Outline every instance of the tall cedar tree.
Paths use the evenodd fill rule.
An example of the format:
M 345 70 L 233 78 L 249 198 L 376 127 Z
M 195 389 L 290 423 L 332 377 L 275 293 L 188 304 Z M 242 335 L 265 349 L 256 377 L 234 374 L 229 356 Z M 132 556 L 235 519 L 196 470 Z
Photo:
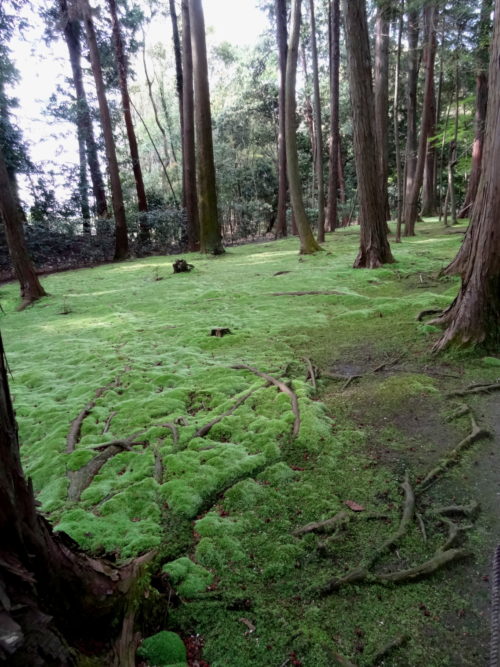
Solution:
M 22 302 L 18 309 L 21 310 L 36 300 L 47 295 L 37 277 L 36 272 L 28 251 L 23 230 L 23 218 L 19 203 L 13 189 L 3 154 L 0 149 L 0 217 L 3 222 L 7 244 L 15 275 L 20 285 L 20 293 Z
M 382 197 L 379 162 L 376 147 L 376 137 L 374 117 L 374 97 L 372 85 L 371 62 L 365 0 L 343 0 L 342 5 L 344 14 L 349 78 L 353 119 L 353 136 L 360 209 L 360 224 L 361 228 L 360 249 L 353 268 L 375 268 L 394 261 L 387 238 L 386 229 L 385 203 Z
M 339 132 L 339 79 L 340 57 L 340 0 L 331 0 L 329 8 L 329 54 L 330 76 L 330 132 L 329 155 L 328 188 L 328 201 L 326 226 L 329 231 L 333 231 L 337 228 L 338 220 L 338 211 L 337 200 L 339 185 L 339 166 L 341 166 Z
M 322 249 L 314 238 L 306 213 L 303 200 L 299 170 L 296 130 L 296 97 L 295 93 L 299 40 L 301 20 L 301 0 L 293 0 L 291 14 L 291 31 L 288 48 L 285 87 L 285 114 L 287 165 L 288 179 L 294 217 L 300 239 L 300 254 L 310 254 Z
M 99 163 L 97 145 L 94 134 L 91 116 L 84 87 L 81 61 L 80 22 L 72 18 L 70 14 L 67 0 L 58 0 L 62 29 L 69 54 L 77 103 L 77 115 L 78 135 L 84 138 L 86 149 L 86 158 L 88 163 L 92 184 L 92 189 L 94 197 L 97 218 L 108 218 L 108 209 L 104 182 Z
M 193 72 L 195 103 L 195 118 L 197 157 L 198 196 L 198 206 L 200 226 L 200 250 L 204 253 L 210 253 L 216 255 L 224 253 L 222 241 L 221 228 L 218 216 L 215 167 L 214 161 L 212 128 L 207 58 L 204 17 L 201 0 L 188 0 L 193 60 Z
M 113 212 L 115 221 L 115 247 L 114 260 L 120 260 L 127 258 L 129 254 L 127 226 L 122 189 L 110 114 L 106 94 L 98 46 L 92 16 L 92 11 L 89 4 L 89 0 L 78 0 L 81 15 L 84 23 L 87 42 L 89 49 L 91 66 L 95 82 L 103 134 L 105 143 L 107 160 L 111 187 Z
M 405 228 L 404 232 L 405 236 L 415 236 L 415 226 L 418 216 L 418 204 L 420 192 L 422 186 L 424 169 L 426 157 L 427 142 L 435 113 L 435 107 L 430 103 L 434 92 L 434 68 L 436 49 L 436 24 L 437 12 L 435 3 L 428 3 L 424 8 L 424 52 L 423 57 L 425 69 L 425 77 L 423 103 L 417 158 L 413 179 L 410 181 L 405 201 L 404 218 Z
M 286 0 L 275 0 L 276 24 L 276 33 L 278 48 L 279 74 L 279 106 L 278 113 L 279 117 L 278 121 L 279 125 L 278 132 L 278 196 L 276 230 L 276 237 L 283 237 L 287 236 L 287 224 L 286 220 L 287 198 L 287 164 L 285 131 L 285 88 L 287 53 L 287 4 Z
M 116 0 L 107 0 L 109 10 L 111 18 L 113 43 L 116 61 L 122 103 L 122 107 L 136 189 L 139 214 L 148 213 L 148 207 L 140 160 L 138 146 L 132 118 L 130 99 L 128 88 L 128 65 L 122 33 L 117 11 Z M 140 224 L 139 241 L 146 244 L 150 237 L 149 228 L 144 216 L 139 215 Z
M 472 163 L 467 192 L 463 206 L 458 216 L 460 218 L 468 217 L 476 196 L 480 179 L 484 140 L 485 123 L 488 98 L 488 66 L 491 20 L 492 0 L 483 0 L 477 32 L 478 36 L 478 41 L 476 53 L 476 99 L 475 134 L 472 151 Z
M 404 192 L 404 196 L 405 202 L 412 185 L 416 168 L 417 154 L 417 94 L 419 63 L 419 51 L 418 47 L 419 37 L 419 11 L 415 8 L 409 8 L 407 22 L 408 44 L 407 85 L 407 134 L 406 138 L 404 178 L 405 183 Z
M 444 334 L 434 348 L 439 351 L 452 343 L 463 344 L 477 344 L 482 343 L 497 347 L 500 343 L 500 226 L 498 222 L 498 213 L 500 209 L 500 189 L 498 185 L 498 176 L 500 172 L 500 0 L 495 1 L 494 26 L 489 65 L 489 99 L 486 121 L 483 161 L 478 191 L 472 212 L 469 230 L 464 242 L 467 253 L 463 258 L 460 273 L 462 282 L 459 294 L 451 305 L 436 322 L 446 327 Z
M 182 53 L 183 87 L 182 92 L 183 98 L 182 111 L 183 115 L 182 132 L 184 203 L 187 219 L 188 250 L 193 251 L 200 250 L 199 239 L 199 219 L 197 195 L 195 139 L 194 114 L 193 69 L 191 42 L 191 35 L 188 0 L 182 0 Z
M 175 0 L 169 0 L 169 11 L 171 20 L 176 74 L 176 89 L 178 100 L 181 137 L 183 136 L 184 115 L 183 110 L 183 76 L 182 53 L 181 40 L 179 31 L 178 18 L 175 4 Z M 183 168 L 182 173 L 182 206 L 186 209 L 186 191 L 185 174 Z M 182 158 L 184 164 L 184 145 L 181 138 L 182 150 Z M 162 96 L 162 103 L 164 107 L 166 106 Z M 188 245 L 189 247 L 189 238 Z
M 319 73 L 316 32 L 316 20 L 315 15 L 314 0 L 309 0 L 310 8 L 311 47 L 313 78 L 313 102 L 315 137 L 315 152 L 314 156 L 317 184 L 318 226 L 318 240 L 320 243 L 325 241 L 325 196 L 323 166 L 323 141 L 321 103 L 319 80 Z
M 387 183 L 388 175 L 388 133 L 389 111 L 389 26 L 392 4 L 392 0 L 379 0 L 377 10 L 375 28 L 375 57 L 374 80 L 375 122 L 379 160 L 379 168 L 382 197 L 385 203 L 386 213 L 386 218 L 390 219 L 390 214 Z

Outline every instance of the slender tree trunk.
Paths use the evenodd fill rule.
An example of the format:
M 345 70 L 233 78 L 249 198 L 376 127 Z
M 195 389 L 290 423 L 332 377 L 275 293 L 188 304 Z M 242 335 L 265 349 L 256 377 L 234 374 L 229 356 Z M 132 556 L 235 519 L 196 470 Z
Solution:
M 412 182 L 406 197 L 404 217 L 405 225 L 405 236 L 415 236 L 415 226 L 418 216 L 418 201 L 422 184 L 426 153 L 427 141 L 432 120 L 433 111 L 430 102 L 431 97 L 434 86 L 434 64 L 436 49 L 436 33 L 435 29 L 436 17 L 436 7 L 432 2 L 424 7 L 424 28 L 425 32 L 424 45 L 425 81 L 422 115 L 416 167 Z
M 467 254 L 460 268 L 462 283 L 458 296 L 437 322 L 446 328 L 442 337 L 435 346 L 435 350 L 440 350 L 452 343 L 467 345 L 484 343 L 497 349 L 500 342 L 500 226 L 498 222 L 498 212 L 500 208 L 500 189 L 498 185 L 498 175 L 500 171 L 500 0 L 495 0 L 494 28 L 489 67 L 489 100 L 487 113 L 481 178 L 472 212 L 469 230 L 464 242 L 467 249 Z
M 389 21 L 391 10 L 391 3 L 386 0 L 380 0 L 377 9 L 375 32 L 375 62 L 374 89 L 375 111 L 375 122 L 379 161 L 379 170 L 381 182 L 381 195 L 385 203 L 386 219 L 390 219 L 390 212 L 387 183 L 388 173 L 388 132 L 389 110 Z
M 299 171 L 296 132 L 296 100 L 295 93 L 301 14 L 301 0 L 293 0 L 292 9 L 292 19 L 287 61 L 285 91 L 286 145 L 288 178 L 294 218 L 300 239 L 300 254 L 310 254 L 322 249 L 314 238 L 306 213 L 303 200 Z
M 421 215 L 424 217 L 434 216 L 436 212 L 436 176 L 437 160 L 436 143 L 434 136 L 436 132 L 437 122 L 437 111 L 434 81 L 432 87 L 429 91 L 429 98 L 427 101 L 429 108 L 429 122 L 424 169 L 422 195 L 422 202 Z
M 90 217 L 91 219 L 88 191 L 87 163 L 85 139 L 81 131 L 80 125 L 77 125 L 77 129 L 79 153 L 79 183 L 78 187 L 80 200 L 80 208 L 82 216 L 82 230 L 84 235 L 89 236 L 91 232 Z
M 174 48 L 174 52 L 176 72 L 176 88 L 178 99 L 180 124 L 181 132 L 181 138 L 183 135 L 184 114 L 183 109 L 183 85 L 184 87 L 183 76 L 182 50 L 179 32 L 178 19 L 175 4 L 175 0 L 169 0 L 169 5 L 172 28 L 172 33 Z M 186 209 L 186 187 L 184 169 L 182 175 L 182 205 Z M 166 114 L 167 110 L 163 94 L 163 90 L 161 87 L 161 100 Z M 184 163 L 184 153 L 183 155 L 183 165 Z
M 278 197 L 276 227 L 276 238 L 287 236 L 287 223 L 286 219 L 287 197 L 287 165 L 285 131 L 285 87 L 287 52 L 287 13 L 286 0 L 275 0 L 276 22 L 276 30 L 278 49 L 279 73 L 279 109 L 278 113 L 279 117 L 278 121 L 279 125 L 278 134 Z
M 26 245 L 23 227 L 23 222 L 18 201 L 13 192 L 7 168 L 2 152 L 0 152 L 0 216 L 3 221 L 8 249 L 16 277 L 19 282 L 22 302 L 18 309 L 21 310 L 36 300 L 47 295 L 38 279 Z
M 81 60 L 80 25 L 78 21 L 69 19 L 67 0 L 59 0 L 60 15 L 63 31 L 69 54 L 72 71 L 72 75 L 77 101 L 77 119 L 78 131 L 85 140 L 86 150 L 86 158 L 88 162 L 91 177 L 93 194 L 95 201 L 97 218 L 107 218 L 109 214 L 107 204 L 104 182 L 99 163 L 97 143 L 95 139 L 91 117 L 84 87 Z
M 318 240 L 320 243 L 325 241 L 325 199 L 323 165 L 323 140 L 321 110 L 321 102 L 319 82 L 319 74 L 316 31 L 316 23 L 314 5 L 314 0 L 309 0 L 310 8 L 311 38 L 312 69 L 313 71 L 313 90 L 315 137 L 316 141 L 315 150 L 315 164 L 317 184 L 318 226 Z
M 182 0 L 182 21 L 183 25 L 182 38 L 183 78 L 183 130 L 182 135 L 183 167 L 184 199 L 187 221 L 188 249 L 192 251 L 200 250 L 199 239 L 199 221 L 196 178 L 196 162 L 194 116 L 193 69 L 191 42 L 191 35 L 188 0 Z
M 417 92 L 419 61 L 418 41 L 419 37 L 419 12 L 415 9 L 409 9 L 408 14 L 408 63 L 407 96 L 407 133 L 405 155 L 405 201 L 408 196 L 413 184 L 416 165 L 417 151 Z
M 127 226 L 122 189 L 109 109 L 107 101 L 99 53 L 90 6 L 88 0 L 81 0 L 81 6 L 83 10 L 83 18 L 90 56 L 91 65 L 95 82 L 105 145 L 111 186 L 113 210 L 115 222 L 115 248 L 114 259 L 119 261 L 129 256 Z
M 371 62 L 365 0 L 341 0 L 344 14 L 349 76 L 353 122 L 354 148 L 360 207 L 360 224 L 361 228 L 360 251 L 354 264 L 354 268 L 375 268 L 394 261 L 387 238 L 386 229 L 385 203 L 381 195 L 380 164 L 377 157 L 375 124 L 374 101 L 371 73 Z
M 399 9 L 398 30 L 396 62 L 394 81 L 393 124 L 394 141 L 395 145 L 396 161 L 397 197 L 397 209 L 396 240 L 397 244 L 401 242 L 402 211 L 403 205 L 403 177 L 401 159 L 399 128 L 399 95 L 401 54 L 404 8 L 404 0 L 401 0 Z
M 338 225 L 338 208 L 339 174 L 341 163 L 339 132 L 339 79 L 340 57 L 340 5 L 339 0 L 331 0 L 329 7 L 329 49 L 330 71 L 330 132 L 329 155 L 328 196 L 327 219 L 326 225 L 329 231 L 334 231 Z
M 485 123 L 488 100 L 488 78 L 487 74 L 488 64 L 491 21 L 492 0 L 483 0 L 481 7 L 481 14 L 478 29 L 478 47 L 476 53 L 476 100 L 475 135 L 472 150 L 472 162 L 467 191 L 464 203 L 458 217 L 465 218 L 469 216 L 475 199 L 480 179 Z
M 214 161 L 211 114 L 204 18 L 201 0 L 189 0 L 189 9 L 193 62 L 193 72 L 195 103 L 195 121 L 197 152 L 198 206 L 200 225 L 200 252 L 218 255 L 224 252 L 221 233 L 221 228 L 218 216 L 215 166 Z

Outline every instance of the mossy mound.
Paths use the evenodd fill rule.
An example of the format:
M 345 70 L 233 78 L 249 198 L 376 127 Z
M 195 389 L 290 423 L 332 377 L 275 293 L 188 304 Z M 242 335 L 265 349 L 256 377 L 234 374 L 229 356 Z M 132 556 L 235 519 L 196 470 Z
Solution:
M 186 648 L 182 640 L 177 634 L 167 631 L 162 631 L 144 640 L 137 652 L 139 657 L 145 659 L 151 667 L 187 667 L 187 659 Z

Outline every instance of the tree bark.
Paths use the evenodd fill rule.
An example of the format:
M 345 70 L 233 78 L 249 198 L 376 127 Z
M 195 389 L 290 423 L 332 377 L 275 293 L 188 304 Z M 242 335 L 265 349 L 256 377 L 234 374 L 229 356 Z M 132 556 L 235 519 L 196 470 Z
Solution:
M 79 168 L 78 189 L 80 200 L 80 207 L 82 218 L 82 233 L 87 236 L 91 234 L 90 216 L 90 209 L 88 188 L 87 163 L 85 139 L 82 133 L 80 125 L 77 123 L 77 134 L 79 153 Z
M 403 201 L 403 178 L 401 160 L 399 129 L 399 95 L 401 59 L 402 36 L 403 30 L 404 0 L 401 0 L 399 9 L 397 49 L 394 82 L 393 122 L 394 124 L 393 128 L 395 148 L 397 189 L 397 206 L 396 243 L 401 243 L 401 229 Z
M 432 120 L 432 109 L 430 101 L 434 88 L 434 65 L 436 49 L 436 32 L 435 28 L 436 18 L 436 7 L 432 2 L 424 6 L 424 47 L 425 81 L 420 133 L 416 166 L 413 178 L 406 196 L 404 217 L 405 225 L 405 236 L 415 236 L 415 226 L 418 216 L 418 201 L 423 179 L 427 142 Z
M 386 211 L 386 219 L 390 219 L 390 212 L 387 183 L 388 173 L 388 132 L 389 110 L 389 22 L 391 11 L 391 2 L 387 0 L 380 0 L 377 9 L 375 32 L 375 63 L 374 88 L 375 110 L 375 122 L 379 161 L 379 169 L 381 184 L 381 191 Z
M 381 191 L 380 164 L 377 157 L 376 144 L 374 101 L 371 73 L 371 63 L 365 0 L 342 0 L 342 6 L 344 14 L 353 123 L 354 148 L 360 208 L 360 224 L 361 228 L 360 251 L 354 264 L 354 268 L 375 268 L 394 261 L 387 238 L 386 229 L 385 205 Z
M 21 310 L 36 300 L 47 295 L 38 278 L 27 248 L 24 234 L 22 217 L 19 204 L 11 186 L 11 182 L 3 155 L 0 150 L 0 216 L 4 225 L 7 244 L 16 277 L 19 282 L 22 302 L 17 310 Z
M 329 10 L 329 49 L 330 71 L 330 133 L 329 156 L 328 195 L 327 220 L 326 225 L 329 231 L 334 231 L 338 225 L 338 206 L 339 174 L 341 163 L 339 128 L 339 79 L 340 57 L 340 5 L 339 0 L 331 0 Z
M 92 122 L 83 82 L 83 76 L 81 62 L 80 26 L 78 21 L 69 19 L 67 0 L 59 0 L 60 15 L 63 31 L 69 54 L 72 71 L 72 75 L 77 101 L 77 122 L 79 135 L 84 138 L 86 147 L 86 158 L 88 162 L 91 178 L 93 195 L 95 200 L 96 214 L 98 218 L 105 218 L 109 216 L 104 182 L 99 163 L 97 145 L 94 134 Z
M 500 189 L 498 185 L 498 175 L 500 171 L 500 0 L 495 0 L 494 28 L 489 67 L 489 100 L 487 113 L 482 171 L 477 196 L 473 207 L 469 231 L 464 242 L 468 250 L 468 258 L 460 271 L 462 282 L 459 294 L 451 305 L 436 322 L 446 327 L 442 337 L 435 346 L 435 350 L 441 350 L 453 343 L 462 345 L 483 343 L 495 347 L 500 343 L 500 226 L 498 222 L 498 212 L 500 208 Z
M 115 222 L 115 248 L 114 259 L 119 261 L 129 256 L 127 226 L 122 189 L 109 109 L 107 101 L 99 53 L 89 0 L 81 0 L 81 5 L 92 70 L 95 82 L 103 134 L 105 142 L 108 168 L 111 186 L 113 211 Z
M 424 166 L 421 215 L 425 217 L 435 216 L 437 205 L 436 196 L 436 178 L 437 160 L 436 143 L 434 138 L 438 121 L 434 81 L 432 87 L 429 91 L 429 98 L 427 102 L 429 106 L 429 123 Z
M 215 166 L 214 161 L 210 100 L 206 46 L 204 18 L 201 0 L 189 0 L 189 11 L 193 60 L 193 72 L 195 103 L 195 121 L 197 152 L 198 206 L 200 225 L 200 252 L 218 255 L 224 253 L 220 223 L 218 216 Z
M 287 13 L 286 0 L 275 0 L 276 22 L 276 32 L 278 48 L 279 74 L 278 145 L 278 197 L 276 227 L 276 238 L 287 236 L 286 208 L 287 208 L 287 165 L 285 131 L 285 88 L 287 53 Z
M 411 190 L 415 173 L 417 154 L 417 92 L 419 61 L 418 41 L 419 37 L 419 11 L 411 8 L 408 12 L 408 58 L 407 93 L 407 133 L 405 153 L 405 173 L 404 177 L 405 183 L 405 202 Z
M 296 132 L 296 101 L 295 92 L 300 28 L 301 20 L 301 0 L 293 0 L 291 31 L 288 48 L 285 88 L 286 149 L 288 178 L 294 218 L 300 240 L 300 254 L 310 254 L 322 249 L 314 238 L 305 210 L 300 179 L 298 159 Z
M 178 19 L 175 4 L 175 0 L 169 0 L 169 6 L 172 28 L 176 74 L 176 90 L 178 98 L 180 126 L 181 130 L 181 138 L 183 135 L 184 116 L 183 107 L 183 92 L 184 80 L 182 58 L 182 52 L 181 41 L 179 33 Z M 186 209 L 186 187 L 184 169 L 182 175 L 182 205 Z M 167 108 L 162 94 L 162 102 L 165 113 Z M 184 153 L 183 155 L 183 165 L 184 163 Z
M 319 82 L 319 74 L 316 31 L 316 24 L 314 4 L 314 0 L 309 0 L 310 7 L 311 39 L 312 68 L 313 76 L 313 99 L 314 115 L 315 137 L 315 165 L 317 185 L 318 227 L 318 240 L 320 243 L 325 241 L 325 197 L 324 184 L 323 161 L 323 138 L 321 112 L 321 102 Z

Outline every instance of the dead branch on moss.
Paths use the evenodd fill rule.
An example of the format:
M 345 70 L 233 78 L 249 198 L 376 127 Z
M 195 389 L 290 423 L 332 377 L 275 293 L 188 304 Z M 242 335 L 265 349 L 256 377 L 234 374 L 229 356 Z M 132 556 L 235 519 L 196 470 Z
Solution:
M 391 653 L 396 649 L 399 648 L 408 642 L 410 636 L 406 635 L 401 635 L 391 640 L 376 653 L 370 661 L 369 664 L 370 666 L 376 667 Z
M 112 388 L 119 386 L 120 381 L 117 377 L 115 381 L 105 386 L 98 389 L 95 393 L 94 399 L 88 403 L 86 405 L 76 418 L 71 423 L 67 439 L 66 453 L 72 453 L 75 449 L 80 439 L 81 429 L 83 422 L 95 406 L 98 398 Z
M 417 315 L 416 320 L 420 322 L 421 322 L 427 317 L 435 315 L 439 315 L 443 313 L 443 309 L 426 309 L 424 310 L 423 310 Z
M 447 394 L 447 397 L 466 396 L 464 395 L 473 394 L 490 393 L 496 391 L 500 391 L 500 382 L 484 384 L 476 384 L 470 385 L 464 389 L 451 392 Z
M 315 393 L 317 390 L 317 386 L 315 369 L 311 361 L 308 357 L 305 357 L 304 360 L 306 362 L 308 369 L 308 373 L 306 377 L 306 382 L 311 379 L 311 383 L 314 391 Z
M 295 417 L 293 428 L 293 436 L 297 437 L 299 433 L 301 422 L 298 398 L 294 391 L 284 382 L 245 364 L 238 364 L 230 367 L 235 370 L 247 370 L 261 377 L 271 384 L 275 386 L 290 397 L 292 411 Z
M 229 416 L 234 413 L 239 406 L 240 406 L 257 391 L 262 387 L 258 387 L 253 389 L 237 399 L 233 405 L 226 411 L 220 415 L 204 425 L 198 429 L 193 437 L 202 437 L 206 436 L 215 425 L 222 421 L 225 417 Z M 263 386 L 268 386 L 271 384 L 268 382 Z

